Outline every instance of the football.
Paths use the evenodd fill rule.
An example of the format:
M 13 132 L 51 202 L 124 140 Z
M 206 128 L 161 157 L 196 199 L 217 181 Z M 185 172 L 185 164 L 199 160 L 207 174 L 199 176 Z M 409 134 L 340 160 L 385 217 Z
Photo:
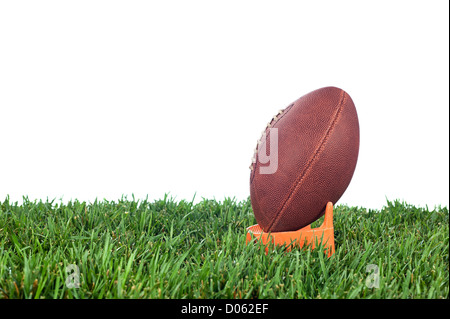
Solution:
M 252 208 L 257 222 L 265 232 L 277 232 L 298 230 L 308 225 L 322 216 L 329 201 L 335 204 L 346 190 L 352 178 L 356 166 L 359 149 L 359 125 L 357 113 L 352 99 L 344 90 L 334 87 L 325 87 L 306 94 L 279 112 L 267 125 L 257 145 L 250 169 L 250 192 Z

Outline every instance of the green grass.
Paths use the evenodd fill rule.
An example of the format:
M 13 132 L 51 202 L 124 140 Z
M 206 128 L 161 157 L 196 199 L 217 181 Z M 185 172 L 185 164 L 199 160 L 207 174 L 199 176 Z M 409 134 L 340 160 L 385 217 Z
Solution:
M 186 201 L 177 202 L 167 198 L 153 202 L 126 199 L 89 203 L 74 201 L 64 204 L 47 201 L 32 202 L 24 198 L 23 204 L 11 203 L 8 198 L 0 204 L 0 298 L 449 298 L 449 209 L 439 207 L 432 211 L 396 201 L 389 202 L 381 211 L 343 206 L 336 206 L 334 216 L 336 253 L 328 259 L 320 250 L 296 249 L 288 252 L 278 247 L 266 256 L 263 245 L 245 244 L 245 228 L 255 223 L 250 201 L 237 202 L 228 198 L 222 202 L 206 200 L 194 205 Z M 66 268 L 70 263 L 79 266 L 81 285 L 79 289 L 66 287 Z M 378 265 L 380 277 L 379 288 L 368 288 L 366 267 L 370 264 Z

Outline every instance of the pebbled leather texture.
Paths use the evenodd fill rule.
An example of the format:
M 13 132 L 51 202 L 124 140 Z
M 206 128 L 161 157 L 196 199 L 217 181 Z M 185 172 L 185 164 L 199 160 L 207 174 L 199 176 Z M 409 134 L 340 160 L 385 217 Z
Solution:
M 346 190 L 352 178 L 356 166 L 359 149 L 359 124 L 356 110 L 353 101 L 345 91 L 335 87 L 325 87 L 306 94 L 285 109 L 281 115 L 271 123 L 271 127 L 278 128 L 278 170 L 272 174 L 260 174 L 259 169 L 261 164 L 256 154 L 256 162 L 251 165 L 250 190 L 252 207 L 257 221 L 261 228 L 266 232 L 294 231 L 308 225 L 322 216 L 328 200 L 335 204 Z M 270 149 L 270 130 L 266 128 L 266 137 L 257 148 L 267 146 L 268 154 Z

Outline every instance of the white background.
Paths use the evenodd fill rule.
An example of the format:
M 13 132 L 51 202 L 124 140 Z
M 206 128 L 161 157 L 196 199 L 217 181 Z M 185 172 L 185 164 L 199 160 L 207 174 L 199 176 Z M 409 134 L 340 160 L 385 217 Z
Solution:
M 178 200 L 206 197 L 220 200 L 228 196 L 241 200 L 249 196 L 249 166 L 256 142 L 266 124 L 277 111 L 308 92 L 324 86 L 337 86 L 347 91 L 354 100 L 359 115 L 361 134 L 360 156 L 352 182 L 339 203 L 376 208 L 396 198 L 421 206 L 449 205 L 449 1 L 191 1 L 78 1 L 1 1 L 0 7 L 0 201 L 8 195 L 15 201 L 27 195 L 32 199 L 94 200 L 99 199 L 117 200 L 123 195 L 153 199 L 162 198 L 167 191 Z

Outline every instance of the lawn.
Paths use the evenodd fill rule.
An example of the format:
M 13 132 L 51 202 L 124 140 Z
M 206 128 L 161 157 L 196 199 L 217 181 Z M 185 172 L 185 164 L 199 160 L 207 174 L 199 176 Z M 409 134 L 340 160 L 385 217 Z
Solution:
M 335 207 L 334 218 L 336 253 L 328 259 L 321 250 L 294 249 L 288 253 L 283 247 L 276 248 L 266 255 L 263 246 L 255 244 L 246 245 L 245 235 L 247 227 L 256 223 L 249 200 L 240 202 L 230 199 L 221 202 L 205 199 L 196 204 L 183 200 L 177 202 L 167 196 L 155 202 L 123 198 L 117 201 L 96 201 L 92 203 L 72 201 L 65 204 L 57 201 L 30 201 L 25 197 L 22 204 L 14 203 L 7 198 L 0 204 L 0 298 L 254 298 L 449 298 L 449 215 L 447 207 L 431 210 L 415 207 L 398 201 L 388 202 L 382 210 L 376 210 L 339 205 Z M 379 273 L 379 287 L 368 288 L 367 265 L 377 265 Z M 79 288 L 68 288 L 75 283 L 76 272 L 65 272 L 68 265 L 79 269 Z

